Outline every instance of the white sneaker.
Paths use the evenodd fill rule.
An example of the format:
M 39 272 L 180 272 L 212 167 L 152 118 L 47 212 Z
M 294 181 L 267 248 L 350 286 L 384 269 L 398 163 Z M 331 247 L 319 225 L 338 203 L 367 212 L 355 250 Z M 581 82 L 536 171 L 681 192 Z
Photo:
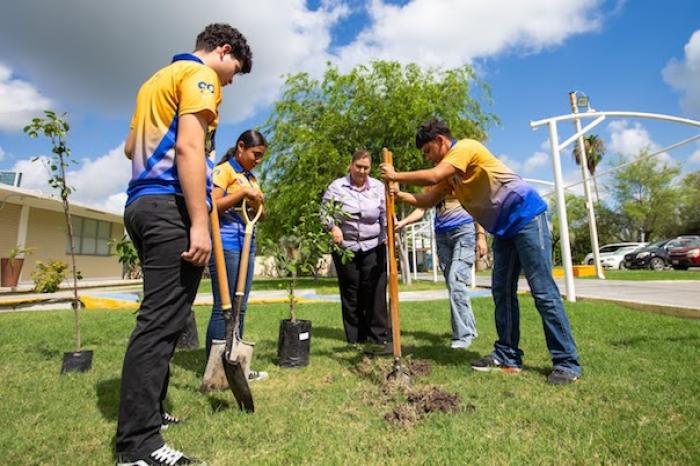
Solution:
M 161 431 L 167 430 L 169 426 L 174 424 L 178 424 L 182 421 L 180 419 L 174 416 L 167 412 L 164 412 L 161 416 Z
M 206 463 L 202 461 L 188 457 L 183 453 L 166 445 L 164 445 L 153 452 L 146 458 L 133 462 L 117 462 L 117 466 L 186 466 L 206 466 Z
M 471 343 L 471 341 L 466 342 L 461 340 L 452 340 L 450 345 L 451 349 L 466 349 L 470 347 Z
M 259 381 L 268 378 L 268 373 L 265 371 L 259 371 L 251 370 L 249 373 L 248 377 L 248 381 Z

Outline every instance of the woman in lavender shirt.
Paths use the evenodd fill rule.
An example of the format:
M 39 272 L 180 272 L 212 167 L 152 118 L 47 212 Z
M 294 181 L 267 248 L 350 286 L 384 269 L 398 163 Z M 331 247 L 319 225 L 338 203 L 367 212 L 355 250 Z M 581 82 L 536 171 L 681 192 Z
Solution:
M 386 303 L 386 287 L 387 283 L 385 242 L 386 238 L 385 188 L 382 182 L 369 176 L 371 165 L 371 154 L 365 150 L 359 150 L 354 153 L 348 170 L 349 174 L 332 182 L 323 198 L 324 205 L 330 201 L 338 202 L 348 217 L 340 218 L 328 218 L 327 227 L 337 245 L 355 252 L 353 259 L 343 264 L 338 254 L 332 254 L 338 277 L 342 306 L 343 323 L 348 343 L 364 343 L 385 344 L 389 336 Z

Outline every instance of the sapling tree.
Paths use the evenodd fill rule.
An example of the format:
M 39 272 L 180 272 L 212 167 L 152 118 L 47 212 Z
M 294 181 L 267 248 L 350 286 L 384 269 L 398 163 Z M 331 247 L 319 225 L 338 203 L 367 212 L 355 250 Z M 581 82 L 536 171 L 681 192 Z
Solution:
M 290 306 L 290 318 L 292 322 L 296 322 L 296 299 L 295 292 L 298 276 L 303 275 L 311 275 L 318 279 L 318 268 L 324 254 L 334 253 L 338 254 L 344 263 L 353 258 L 353 252 L 334 243 L 330 235 L 325 231 L 324 224 L 327 218 L 333 218 L 338 219 L 347 218 L 348 214 L 343 211 L 340 204 L 332 201 L 324 204 L 321 216 L 312 204 L 308 204 L 303 208 L 300 220 L 275 242 L 269 238 L 264 241 L 264 248 L 273 256 L 278 273 L 282 277 L 288 277 L 287 289 Z
M 80 305 L 77 282 L 80 277 L 76 267 L 74 236 L 71 217 L 69 198 L 74 189 L 68 185 L 66 178 L 66 171 L 71 163 L 76 163 L 71 157 L 71 151 L 67 144 L 67 135 L 70 128 L 65 113 L 61 117 L 52 111 L 44 111 L 45 117 L 41 118 L 33 118 L 30 124 L 24 127 L 23 131 L 31 138 L 36 138 L 41 135 L 49 139 L 52 146 L 52 155 L 49 165 L 51 175 L 48 182 L 50 186 L 58 191 L 62 202 L 70 248 L 70 252 L 72 264 L 73 294 L 72 306 L 74 310 L 76 337 L 76 352 L 80 352 L 81 348 L 80 321 Z

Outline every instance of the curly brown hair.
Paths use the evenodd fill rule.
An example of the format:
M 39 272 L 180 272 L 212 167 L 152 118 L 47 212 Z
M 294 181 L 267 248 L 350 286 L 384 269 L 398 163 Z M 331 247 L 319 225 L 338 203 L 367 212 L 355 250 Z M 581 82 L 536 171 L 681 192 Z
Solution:
M 235 28 L 225 23 L 211 23 L 196 38 L 195 50 L 202 50 L 209 52 L 222 45 L 229 44 L 232 49 L 231 54 L 241 63 L 241 73 L 249 73 L 252 68 L 252 53 L 245 37 Z

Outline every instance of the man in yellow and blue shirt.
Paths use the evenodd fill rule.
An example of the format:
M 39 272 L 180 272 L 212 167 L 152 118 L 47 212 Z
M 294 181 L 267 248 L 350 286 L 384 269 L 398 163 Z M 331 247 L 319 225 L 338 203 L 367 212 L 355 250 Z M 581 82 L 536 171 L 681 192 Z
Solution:
M 472 279 L 472 267 L 475 260 L 486 254 L 487 248 L 484 230 L 462 206 L 454 193 L 450 193 L 435 205 L 434 226 L 436 244 L 440 267 L 443 273 L 449 294 L 452 332 L 450 347 L 454 349 L 467 349 L 478 335 L 475 319 L 471 305 L 468 284 Z M 395 228 L 399 230 L 405 226 L 424 218 L 426 209 L 417 208 L 396 224 Z M 424 191 L 429 192 L 432 187 L 428 186 Z
M 125 145 L 125 154 L 132 162 L 132 174 L 124 216 L 126 228 L 139 254 L 144 278 L 144 295 L 124 359 L 116 440 L 117 463 L 121 465 L 150 464 L 186 465 L 199 463 L 165 444 L 159 431 L 178 420 L 164 411 L 163 403 L 167 393 L 170 360 L 193 303 L 204 266 L 209 259 L 211 248 L 208 210 L 211 187 L 208 153 L 213 147 L 213 135 L 218 123 L 218 106 L 221 100 L 221 87 L 231 83 L 236 74 L 249 72 L 252 65 L 252 55 L 243 34 L 228 24 L 210 24 L 197 38 L 194 53 L 175 55 L 171 64 L 159 70 L 143 84 L 138 93 L 136 106 Z
M 416 145 L 435 166 L 431 169 L 398 173 L 389 165 L 383 164 L 380 169 L 387 180 L 417 185 L 438 185 L 427 193 L 414 194 L 397 191 L 399 200 L 421 207 L 431 207 L 453 191 L 462 205 L 494 238 L 493 246 L 494 262 L 492 277 L 492 288 L 498 337 L 492 353 L 471 364 L 473 369 L 479 371 L 499 370 L 512 373 L 521 372 L 523 351 L 519 348 L 519 307 L 517 295 L 517 283 L 521 269 L 527 278 L 535 304 L 541 316 L 547 345 L 552 359 L 553 369 L 547 380 L 549 384 L 568 384 L 578 380 L 581 371 L 574 339 L 558 288 L 551 275 L 551 238 L 545 214 L 547 206 L 537 192 L 488 151 L 480 142 L 470 139 L 454 140 L 448 125 L 434 118 L 420 126 L 416 135 Z

